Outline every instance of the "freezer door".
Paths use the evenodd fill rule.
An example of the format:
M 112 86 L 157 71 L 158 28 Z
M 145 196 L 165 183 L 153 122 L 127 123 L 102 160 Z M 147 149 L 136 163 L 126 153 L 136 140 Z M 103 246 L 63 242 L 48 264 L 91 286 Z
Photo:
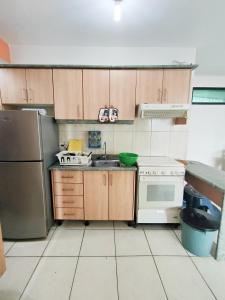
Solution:
M 41 142 L 40 131 L 40 125 L 39 116 L 37 112 L 31 111 L 0 111 L 0 139 L 1 143 L 0 152 L 0 161 L 38 161 L 42 160 Z
M 46 218 L 46 209 L 43 173 L 43 167 L 41 162 L 10 162 L 6 163 L 0 163 L 0 217 L 4 239 L 16 239 L 39 238 L 46 237 L 47 233 Z

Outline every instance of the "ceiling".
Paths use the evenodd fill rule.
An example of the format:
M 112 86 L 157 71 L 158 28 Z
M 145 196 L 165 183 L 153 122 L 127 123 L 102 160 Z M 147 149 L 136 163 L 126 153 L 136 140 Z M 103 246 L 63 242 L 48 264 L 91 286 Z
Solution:
M 225 26 L 224 12 L 225 8 L 225 0 L 214 1 L 210 0 L 123 0 L 122 7 L 123 13 L 121 22 L 117 23 L 113 22 L 113 10 L 114 4 L 112 0 L 47 0 L 43 1 L 27 0 L 0 0 L 0 34 L 9 44 L 18 45 L 72 46 L 101 46 L 176 47 L 192 47 L 197 48 L 197 61 L 200 65 L 199 72 L 220 75 L 225 75 L 225 62 L 224 58 L 225 48 L 224 30 Z

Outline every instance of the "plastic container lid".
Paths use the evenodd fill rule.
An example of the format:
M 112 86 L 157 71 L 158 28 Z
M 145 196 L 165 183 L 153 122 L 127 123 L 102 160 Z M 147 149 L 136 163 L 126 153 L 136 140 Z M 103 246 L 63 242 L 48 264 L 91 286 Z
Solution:
M 182 210 L 180 216 L 183 222 L 197 229 L 204 231 L 216 231 L 219 227 L 219 222 L 216 218 L 204 211 L 200 209 L 194 208 L 187 208 Z

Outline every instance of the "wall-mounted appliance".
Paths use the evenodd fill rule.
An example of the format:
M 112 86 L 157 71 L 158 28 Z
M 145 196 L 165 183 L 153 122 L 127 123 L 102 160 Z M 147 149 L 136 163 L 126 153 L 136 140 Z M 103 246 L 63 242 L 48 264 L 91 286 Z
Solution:
M 151 104 L 143 103 L 145 104 L 140 104 L 138 108 L 138 117 L 141 118 L 187 118 L 187 114 L 190 107 L 190 105 L 188 104 Z

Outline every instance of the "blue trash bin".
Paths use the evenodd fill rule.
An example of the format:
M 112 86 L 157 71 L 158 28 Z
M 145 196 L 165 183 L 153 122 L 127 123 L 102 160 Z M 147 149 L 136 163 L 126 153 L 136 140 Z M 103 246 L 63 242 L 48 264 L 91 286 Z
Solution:
M 208 213 L 203 210 L 195 208 L 187 208 L 182 210 L 180 215 L 181 219 L 181 239 L 183 247 L 192 253 L 198 256 L 209 256 L 211 252 L 212 247 L 215 235 L 219 227 L 219 221 L 215 217 Z

